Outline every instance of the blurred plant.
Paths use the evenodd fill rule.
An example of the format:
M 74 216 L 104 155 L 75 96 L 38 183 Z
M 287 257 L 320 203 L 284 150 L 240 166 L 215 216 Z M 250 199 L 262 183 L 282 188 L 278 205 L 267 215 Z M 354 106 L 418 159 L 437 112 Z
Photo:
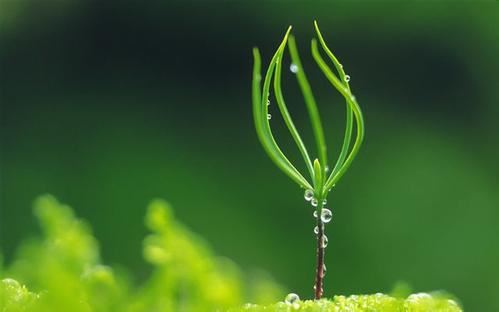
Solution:
M 283 297 L 284 291 L 272 279 L 262 274 L 253 275 L 250 280 L 246 280 L 245 276 L 234 263 L 227 259 L 216 257 L 204 241 L 186 228 L 175 219 L 169 204 L 161 200 L 155 200 L 150 204 L 146 217 L 146 225 L 153 233 L 144 240 L 144 258 L 155 267 L 151 276 L 145 283 L 136 289 L 131 288 L 128 276 L 123 271 L 101 264 L 98 244 L 87 225 L 76 217 L 68 206 L 61 204 L 52 196 L 42 196 L 35 202 L 35 212 L 43 230 L 43 239 L 32 240 L 22 245 L 19 249 L 15 260 L 6 270 L 0 269 L 0 312 L 19 311 L 127 311 L 131 312 L 150 311 L 212 311 L 234 307 L 248 301 L 269 304 Z M 29 289 L 23 285 L 29 285 Z
M 311 48 L 313 57 L 321 70 L 329 81 L 343 96 L 346 102 L 346 126 L 343 144 L 341 151 L 330 173 L 328 163 L 327 148 L 319 111 L 300 60 L 294 37 L 290 35 L 291 25 L 287 31 L 283 40 L 270 62 L 265 77 L 261 91 L 261 59 L 257 48 L 253 48 L 254 62 L 252 96 L 254 120 L 257 134 L 265 150 L 273 162 L 293 180 L 305 189 L 305 199 L 310 202 L 315 209 L 314 216 L 318 221 L 314 231 L 317 236 L 317 261 L 315 286 L 315 299 L 320 299 L 323 293 L 323 279 L 325 274 L 324 255 L 328 240 L 324 232 L 324 225 L 331 221 L 332 215 L 331 211 L 325 207 L 328 194 L 350 166 L 359 149 L 364 137 L 364 126 L 362 114 L 359 106 L 349 87 L 350 77 L 344 73 L 343 66 L 337 59 L 327 46 L 316 22 L 313 23 L 321 46 L 332 62 L 338 73 L 340 78 L 333 72 L 320 55 L 316 38 L 312 40 Z M 312 163 L 310 156 L 297 130 L 287 109 L 281 89 L 281 75 L 283 54 L 287 43 L 289 43 L 289 50 L 292 63 L 289 70 L 295 73 L 307 107 L 315 138 L 318 156 Z M 271 79 L 274 74 L 274 94 L 281 114 L 305 162 L 311 182 L 306 179 L 285 156 L 275 141 L 270 126 L 271 116 L 268 112 Z M 351 149 L 353 126 L 353 116 L 357 125 L 355 142 Z

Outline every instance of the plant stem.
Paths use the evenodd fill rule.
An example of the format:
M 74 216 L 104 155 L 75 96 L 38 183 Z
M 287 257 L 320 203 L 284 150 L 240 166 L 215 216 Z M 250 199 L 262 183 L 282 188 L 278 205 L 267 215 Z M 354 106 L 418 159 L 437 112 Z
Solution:
M 315 295 L 315 299 L 317 300 L 321 299 L 323 292 L 324 267 L 324 262 L 325 250 L 323 242 L 324 236 L 324 224 L 321 218 L 321 212 L 322 208 L 318 208 L 317 211 L 317 225 L 318 229 L 317 240 L 317 261 L 315 282 L 314 289 Z M 322 207 L 322 205 L 318 206 Z

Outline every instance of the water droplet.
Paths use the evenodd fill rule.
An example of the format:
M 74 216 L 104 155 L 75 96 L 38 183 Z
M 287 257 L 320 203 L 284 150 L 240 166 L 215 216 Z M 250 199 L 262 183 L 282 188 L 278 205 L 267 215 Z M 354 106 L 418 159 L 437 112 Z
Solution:
M 319 227 L 317 226 L 315 226 L 313 232 L 314 230 L 314 232 L 316 235 L 319 234 Z
M 327 199 L 324 199 L 322 202 L 322 206 L 325 206 L 327 203 Z
M 321 221 L 325 223 L 329 223 L 330 222 L 332 218 L 332 214 L 331 210 L 327 209 L 328 208 L 323 208 L 321 212 Z
M 318 217 L 318 214 L 316 210 L 313 212 L 313 217 L 316 218 Z
M 272 117 L 272 115 L 271 114 L 267 114 L 267 118 L 269 121 Z
M 306 190 L 304 194 L 304 197 L 306 201 L 311 201 L 313 199 L 313 195 L 314 195 L 312 190 Z
M 328 244 L 328 239 L 326 235 L 323 235 L 321 243 L 322 248 L 326 248 Z
M 325 269 L 324 271 L 323 269 L 320 273 L 321 277 L 325 277 L 326 273 Z
M 285 302 L 288 304 L 293 304 L 300 300 L 299 296 L 297 294 L 293 293 L 289 293 L 285 298 Z
M 323 263 L 323 271 L 326 272 L 327 270 L 325 263 L 324 265 Z
M 271 105 L 270 104 L 270 100 L 268 98 L 267 100 L 267 106 Z
M 346 81 L 344 82 L 349 82 L 351 78 L 349 75 L 345 75 L 344 80 Z
M 290 67 L 290 71 L 293 73 L 297 73 L 299 69 L 297 65 L 293 63 L 291 63 Z
M 311 204 L 313 207 L 317 207 L 318 205 L 318 200 L 316 198 L 312 198 L 311 200 Z
M 327 164 L 325 167 L 325 172 L 329 172 L 330 168 Z

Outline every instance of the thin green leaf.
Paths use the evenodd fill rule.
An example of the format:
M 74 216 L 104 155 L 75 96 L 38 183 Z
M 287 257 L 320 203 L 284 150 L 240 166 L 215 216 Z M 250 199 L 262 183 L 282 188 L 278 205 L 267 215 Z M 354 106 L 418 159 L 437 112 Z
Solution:
M 315 173 L 314 185 L 317 197 L 321 198 L 322 193 L 323 179 L 323 170 L 321 166 L 319 159 L 315 159 L 313 164 L 313 168 Z
M 352 110 L 356 120 L 357 128 L 356 139 L 353 147 L 350 153 L 341 167 L 335 174 L 330 176 L 326 182 L 324 189 L 324 193 L 333 187 L 335 183 L 339 180 L 350 166 L 358 151 L 363 140 L 364 134 L 364 125 L 362 113 L 359 106 L 354 97 L 347 88 L 340 81 L 321 57 L 317 48 L 317 40 L 312 40 L 312 54 L 319 67 L 333 86 L 343 95 Z
M 281 83 L 281 78 L 282 60 L 284 52 L 284 48 L 279 51 L 275 71 L 274 84 L 274 88 L 276 100 L 280 111 L 285 122 L 294 140 L 303 157 L 310 174 L 311 179 L 314 180 L 314 171 L 313 166 L 306 148 L 294 124 L 286 106 L 282 92 Z
M 339 171 L 343 164 L 345 160 L 350 146 L 353 127 L 353 114 L 352 110 L 346 100 L 346 118 L 345 133 L 342 148 L 336 163 L 331 173 L 331 177 L 335 175 Z M 332 52 L 327 46 L 323 37 L 319 29 L 317 21 L 314 21 L 314 26 L 319 39 L 319 41 L 323 49 L 331 60 L 339 74 L 341 80 L 350 92 L 350 86 L 342 65 L 335 56 Z
M 268 112 L 267 101 L 273 72 L 276 62 L 277 55 L 280 49 L 284 47 L 291 27 L 290 26 L 278 50 L 272 59 L 266 74 L 262 91 L 260 94 L 261 66 L 261 62 L 259 53 L 257 49 L 253 49 L 254 55 L 253 86 L 253 113 L 257 135 L 264 149 L 275 164 L 294 181 L 305 188 L 311 188 L 310 184 L 289 161 L 284 155 L 278 146 L 272 134 L 267 116 Z
M 296 73 L 297 80 L 303 94 L 304 100 L 307 107 L 311 122 L 316 142 L 320 162 L 325 166 L 327 163 L 327 147 L 325 142 L 325 138 L 321 121 L 320 116 L 315 99 L 313 95 L 302 65 L 296 45 L 294 37 L 290 35 L 288 45 L 292 61 L 292 63 L 296 65 L 298 69 Z

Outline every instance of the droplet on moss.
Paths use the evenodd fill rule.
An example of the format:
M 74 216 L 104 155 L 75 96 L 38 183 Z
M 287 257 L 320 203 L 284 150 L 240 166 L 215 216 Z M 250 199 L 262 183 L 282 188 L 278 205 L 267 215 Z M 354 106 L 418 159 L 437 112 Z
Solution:
M 286 303 L 291 305 L 297 303 L 300 299 L 298 295 L 294 293 L 290 293 L 285 297 L 285 301 Z

